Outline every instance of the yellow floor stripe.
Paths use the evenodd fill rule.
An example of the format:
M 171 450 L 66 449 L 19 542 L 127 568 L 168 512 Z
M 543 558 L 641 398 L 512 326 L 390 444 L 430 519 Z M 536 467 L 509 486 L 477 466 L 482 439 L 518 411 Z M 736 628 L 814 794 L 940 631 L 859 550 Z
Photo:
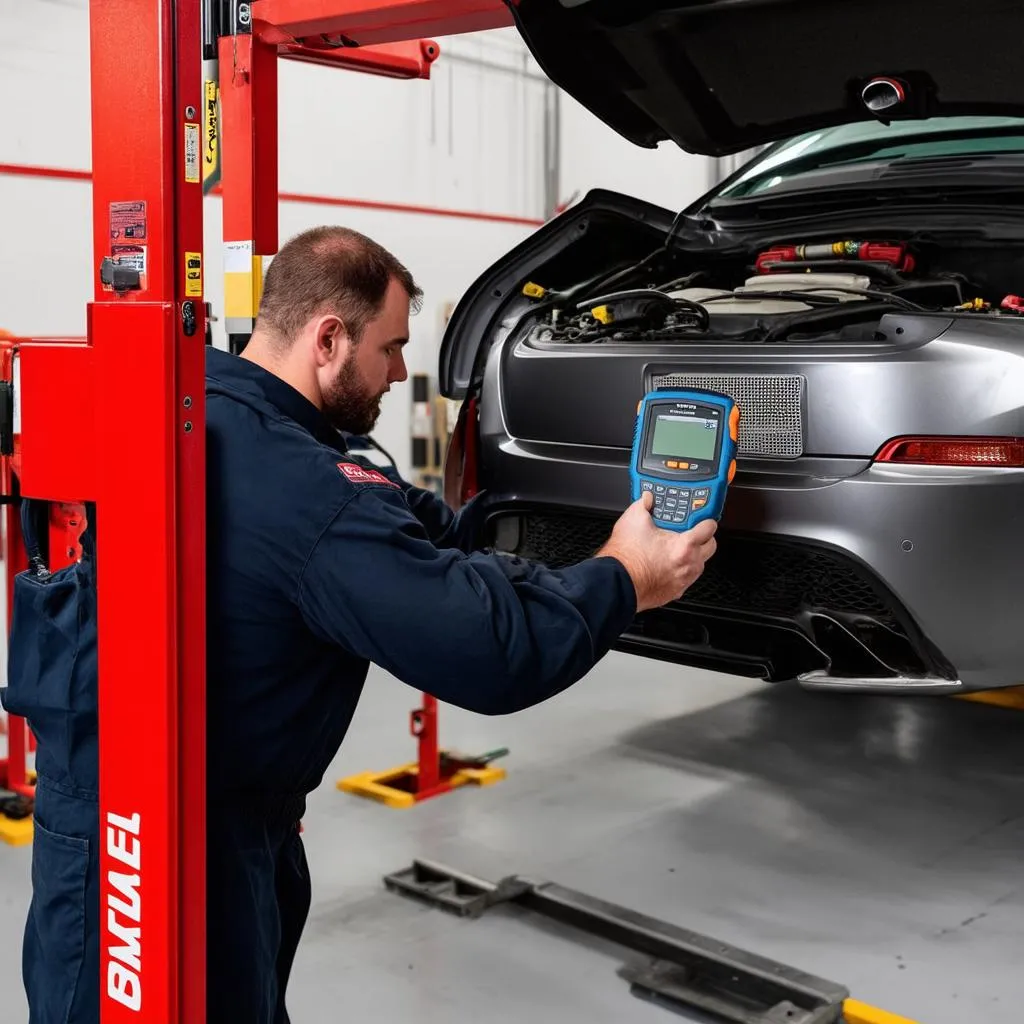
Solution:
M 917 1024 L 909 1019 L 851 999 L 845 1001 L 843 1008 L 843 1024 Z
M 1024 710 L 1024 686 L 1019 686 L 958 695 L 957 699 L 988 704 L 1005 708 Z

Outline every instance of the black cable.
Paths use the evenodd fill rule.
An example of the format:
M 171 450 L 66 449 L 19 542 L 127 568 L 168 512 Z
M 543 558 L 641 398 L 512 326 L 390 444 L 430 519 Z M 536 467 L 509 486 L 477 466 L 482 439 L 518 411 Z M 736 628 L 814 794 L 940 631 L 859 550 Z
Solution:
M 894 293 L 886 292 L 874 289 L 864 289 L 842 286 L 824 285 L 821 289 L 872 298 L 878 301 L 896 304 L 909 311 L 926 312 L 928 308 Z
M 679 211 L 673 221 L 667 234 L 661 250 L 666 253 L 679 230 L 683 222 L 686 212 L 686 208 Z
M 674 304 L 676 300 L 662 291 L 655 289 L 638 288 L 602 294 L 578 303 L 575 308 L 576 312 L 587 311 L 595 307 L 615 302 L 619 302 L 631 299 L 648 299 L 669 307 Z
M 658 290 L 668 293 L 671 289 L 678 289 L 690 287 L 696 281 L 706 276 L 706 271 L 695 271 L 687 275 L 680 277 L 658 286 Z
M 681 297 L 677 297 L 672 300 L 677 306 L 688 310 L 692 312 L 696 315 L 700 329 L 706 332 L 710 327 L 710 316 L 709 312 L 703 305 Z
M 397 465 L 393 456 L 385 449 L 370 435 L 361 435 L 362 438 L 370 444 L 370 446 L 379 451 L 389 462 L 392 467 L 397 471 Z
M 757 300 L 763 298 L 788 298 L 811 302 L 816 300 L 825 303 L 839 303 L 843 301 L 837 297 L 819 294 L 825 290 L 861 296 L 896 305 L 908 311 L 926 312 L 928 308 L 896 294 L 872 289 L 863 289 L 835 285 L 822 285 L 820 290 L 781 290 L 776 291 L 758 290 L 743 294 L 732 293 L 730 297 L 740 300 Z M 725 295 L 707 299 L 704 301 L 712 301 Z
M 709 314 L 703 306 L 690 300 L 669 295 L 657 289 L 633 289 L 597 296 L 577 305 L 576 312 L 583 312 L 598 306 L 631 300 L 641 300 L 648 299 L 665 309 L 666 314 L 686 309 L 695 315 L 702 330 L 707 330 L 710 325 Z

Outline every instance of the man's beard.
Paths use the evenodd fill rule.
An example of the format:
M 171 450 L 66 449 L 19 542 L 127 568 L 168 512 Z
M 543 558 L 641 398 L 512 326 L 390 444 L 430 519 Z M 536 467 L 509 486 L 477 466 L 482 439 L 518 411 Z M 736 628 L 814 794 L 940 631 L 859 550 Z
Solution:
M 341 431 L 356 435 L 365 435 L 372 430 L 380 414 L 381 395 L 375 395 L 360 377 L 355 361 L 355 353 L 352 352 L 324 397 L 324 413 L 334 427 Z

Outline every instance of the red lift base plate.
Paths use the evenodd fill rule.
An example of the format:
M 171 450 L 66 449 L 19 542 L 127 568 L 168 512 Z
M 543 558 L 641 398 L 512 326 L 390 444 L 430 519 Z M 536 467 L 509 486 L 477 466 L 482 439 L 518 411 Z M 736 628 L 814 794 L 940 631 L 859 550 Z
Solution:
M 376 801 L 392 808 L 408 808 L 418 803 L 468 785 L 486 786 L 499 782 L 507 776 L 504 769 L 491 765 L 481 768 L 462 768 L 446 778 L 442 777 L 437 786 L 421 791 L 417 791 L 419 768 L 418 763 L 414 762 L 383 772 L 366 772 L 338 780 L 337 789 L 347 793 Z

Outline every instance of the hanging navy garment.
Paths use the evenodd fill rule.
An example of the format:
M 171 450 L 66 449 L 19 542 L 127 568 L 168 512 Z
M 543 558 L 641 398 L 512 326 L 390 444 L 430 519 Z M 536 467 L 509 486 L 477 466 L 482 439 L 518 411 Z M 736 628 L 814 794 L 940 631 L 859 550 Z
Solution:
M 23 978 L 30 1010 L 29 1024 L 96 1024 L 99 1011 L 99 879 L 96 570 L 93 511 L 82 539 L 83 557 L 79 562 L 52 573 L 46 569 L 38 540 L 48 508 L 45 502 L 23 501 L 21 521 L 30 566 L 14 578 L 7 685 L 0 693 L 5 710 L 26 719 L 37 740 L 31 901 L 23 941 Z

